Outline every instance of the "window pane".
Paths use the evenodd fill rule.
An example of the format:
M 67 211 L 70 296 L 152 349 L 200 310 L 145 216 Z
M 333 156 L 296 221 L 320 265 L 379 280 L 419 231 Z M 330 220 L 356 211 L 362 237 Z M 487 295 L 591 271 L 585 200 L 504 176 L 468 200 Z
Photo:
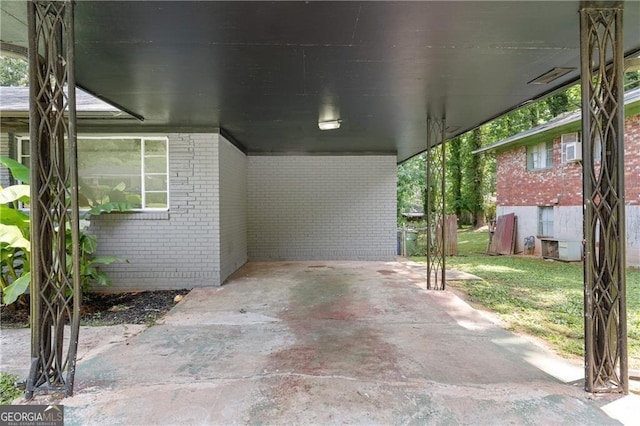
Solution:
M 553 163 L 553 142 L 543 142 L 538 144 L 531 146 L 527 148 L 527 166 L 528 170 L 532 170 L 543 169 L 552 167 Z
M 539 235 L 550 236 L 554 236 L 554 211 L 553 207 L 539 207 L 538 211 L 539 219 L 539 224 L 538 229 Z
M 100 204 L 110 202 L 128 202 L 136 205 L 136 209 L 141 207 L 141 177 L 139 176 L 104 176 L 98 177 L 80 178 L 80 184 L 79 191 L 80 195 L 81 207 L 88 207 L 96 204 Z
M 96 205 L 111 202 L 125 202 L 131 204 L 133 208 L 167 208 L 168 197 L 166 140 L 143 140 L 139 138 L 101 138 L 79 137 L 78 143 L 79 202 L 81 208 L 89 208 Z M 29 167 L 29 140 L 22 139 L 22 162 Z M 145 192 L 145 206 L 142 201 L 143 187 Z M 145 176 L 142 175 L 144 159 Z M 65 154 L 69 151 L 65 148 Z
M 145 173 L 162 173 L 166 174 L 167 166 L 166 157 L 145 157 Z
M 540 147 L 540 145 L 537 145 L 533 147 L 533 163 L 534 169 L 538 169 L 543 167 L 542 161 L 542 157 Z
M 145 178 L 145 191 L 166 191 L 167 188 L 166 175 L 146 175 Z
M 146 193 L 146 206 L 144 207 L 151 208 L 167 208 L 167 194 L 162 192 L 159 193 Z
M 89 204 L 112 202 L 126 202 L 128 198 L 141 199 L 141 143 L 139 139 L 78 139 L 78 153 L 79 175 L 81 182 L 81 192 Z
M 156 155 L 161 154 L 166 155 L 166 140 L 145 140 L 145 155 Z
M 131 204 L 134 208 L 139 209 L 143 207 L 142 204 L 142 198 L 140 194 L 129 192 L 130 193 L 126 193 L 125 200 L 126 203 Z

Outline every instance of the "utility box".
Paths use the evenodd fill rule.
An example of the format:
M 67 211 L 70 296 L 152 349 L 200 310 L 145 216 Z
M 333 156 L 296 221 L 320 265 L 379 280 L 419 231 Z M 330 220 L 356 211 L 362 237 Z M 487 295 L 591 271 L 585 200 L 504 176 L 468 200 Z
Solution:
M 543 258 L 565 261 L 582 261 L 582 245 L 580 241 L 563 240 L 550 238 L 541 238 L 541 253 Z

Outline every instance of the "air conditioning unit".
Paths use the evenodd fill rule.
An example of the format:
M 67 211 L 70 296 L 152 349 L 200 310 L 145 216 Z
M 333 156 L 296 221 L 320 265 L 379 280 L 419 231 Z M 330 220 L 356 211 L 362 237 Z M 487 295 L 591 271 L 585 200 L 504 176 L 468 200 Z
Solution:
M 578 132 L 565 134 L 561 135 L 563 150 L 564 162 L 573 162 L 582 160 L 582 145 L 579 136 Z
M 565 145 L 565 162 L 573 162 L 582 160 L 582 147 L 580 142 L 570 142 Z

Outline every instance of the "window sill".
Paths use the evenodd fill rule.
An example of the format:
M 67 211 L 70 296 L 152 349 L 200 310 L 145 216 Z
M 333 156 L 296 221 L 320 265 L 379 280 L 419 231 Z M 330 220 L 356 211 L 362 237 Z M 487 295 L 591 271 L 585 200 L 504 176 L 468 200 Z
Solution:
M 113 212 L 102 214 L 98 216 L 92 216 L 90 220 L 93 221 L 125 220 L 170 220 L 170 213 L 167 209 L 167 211 L 137 211 L 117 212 Z

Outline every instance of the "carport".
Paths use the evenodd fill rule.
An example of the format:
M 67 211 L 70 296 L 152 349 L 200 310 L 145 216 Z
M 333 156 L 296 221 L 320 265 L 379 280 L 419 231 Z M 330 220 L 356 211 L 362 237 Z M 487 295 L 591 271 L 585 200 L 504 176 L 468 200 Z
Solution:
M 598 392 L 628 392 L 624 271 L 624 215 L 622 131 L 622 79 L 626 58 L 640 51 L 640 4 L 635 2 L 240 2 L 35 2 L 6 2 L 2 3 L 2 50 L 30 56 L 31 70 L 32 241 L 33 261 L 32 367 L 27 392 L 62 388 L 71 394 L 75 369 L 75 346 L 62 350 L 62 325 L 67 317 L 73 322 L 71 342 L 77 341 L 79 298 L 68 297 L 66 289 L 79 289 L 77 252 L 70 271 L 65 270 L 65 236 L 55 231 L 59 223 L 70 223 L 77 246 L 77 165 L 73 162 L 76 130 L 74 87 L 78 86 L 138 118 L 131 128 L 149 131 L 217 131 L 248 156 L 319 155 L 395 155 L 398 163 L 426 150 L 430 227 L 426 279 L 428 289 L 443 289 L 446 281 L 442 241 L 434 232 L 444 212 L 444 142 L 524 104 L 581 80 L 583 92 L 583 154 L 585 206 L 585 284 L 586 390 Z M 607 155 L 602 167 L 595 169 L 591 149 L 598 137 Z M 71 164 L 63 164 L 64 137 L 70 137 Z M 52 255 L 42 247 L 57 246 Z

